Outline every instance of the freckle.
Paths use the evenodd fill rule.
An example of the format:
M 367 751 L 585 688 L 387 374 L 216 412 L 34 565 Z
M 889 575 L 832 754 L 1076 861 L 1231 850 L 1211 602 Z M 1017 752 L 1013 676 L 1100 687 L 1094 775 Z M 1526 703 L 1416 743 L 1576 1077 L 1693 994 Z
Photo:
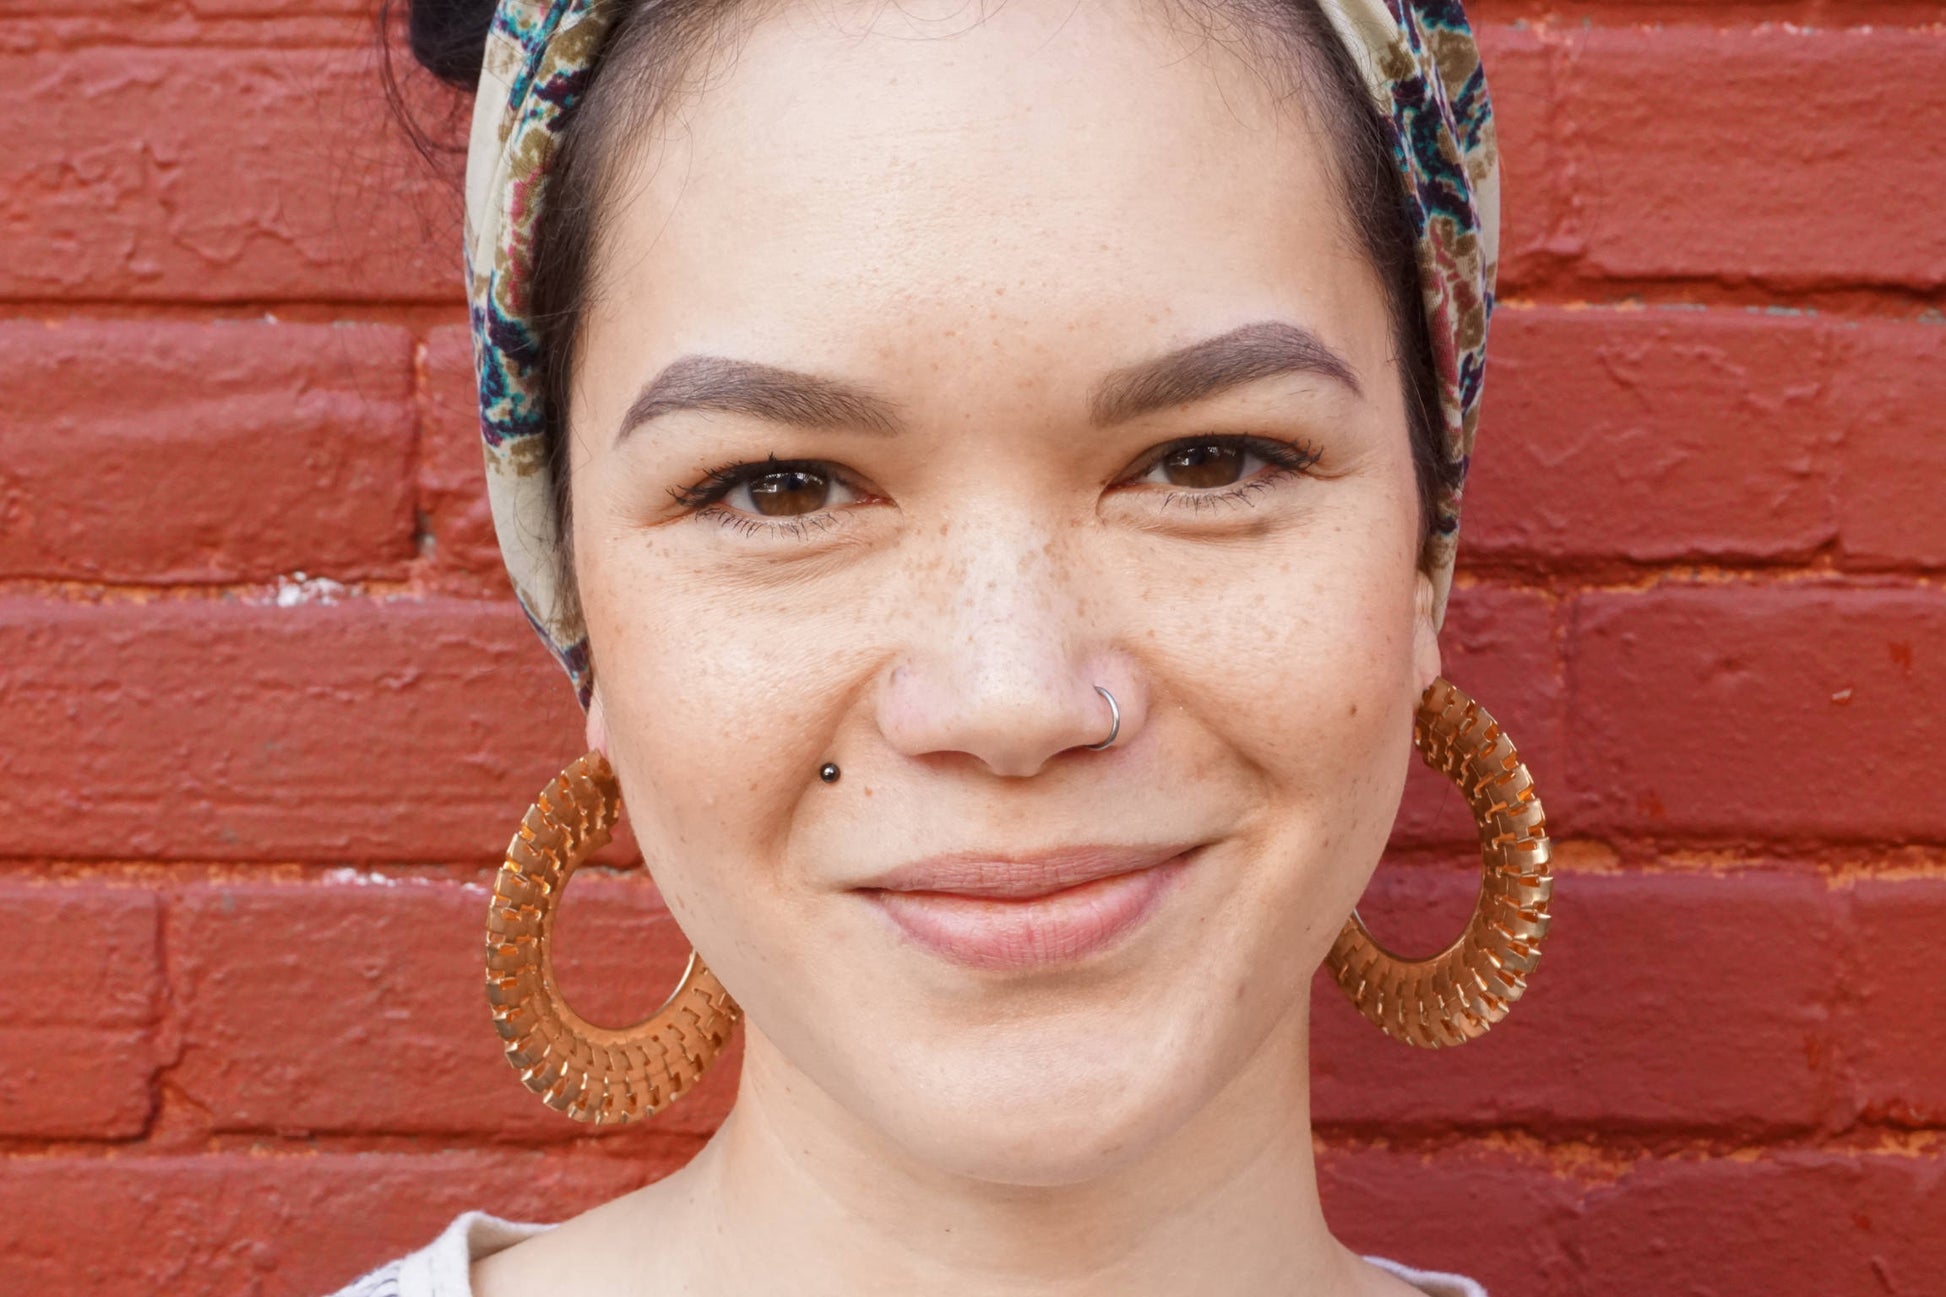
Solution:
M 868 786 L 863 789 L 863 796 L 868 798 L 872 796 L 874 791 L 871 787 Z
M 1349 706 L 1347 715 L 1350 717 L 1355 717 L 1358 712 L 1358 705 L 1354 702 Z

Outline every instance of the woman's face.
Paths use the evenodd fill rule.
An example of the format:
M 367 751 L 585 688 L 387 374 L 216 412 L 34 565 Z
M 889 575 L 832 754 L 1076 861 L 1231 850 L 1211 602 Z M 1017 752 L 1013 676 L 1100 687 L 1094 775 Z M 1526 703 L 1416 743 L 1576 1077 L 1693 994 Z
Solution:
M 1437 671 L 1404 406 L 1382 292 L 1345 220 L 1321 126 L 1223 41 L 1139 0 L 1017 0 L 980 19 L 952 6 L 783 8 L 650 130 L 612 199 L 573 393 L 571 462 L 576 568 L 597 670 L 591 736 L 615 761 L 638 837 L 674 915 L 748 1014 L 752 1071 L 936 1169 L 1013 1183 L 1071 1183 L 1129 1163 L 1193 1120 L 1241 1076 L 1302 1070 L 1307 983 L 1377 862 L 1401 793 L 1416 697 Z

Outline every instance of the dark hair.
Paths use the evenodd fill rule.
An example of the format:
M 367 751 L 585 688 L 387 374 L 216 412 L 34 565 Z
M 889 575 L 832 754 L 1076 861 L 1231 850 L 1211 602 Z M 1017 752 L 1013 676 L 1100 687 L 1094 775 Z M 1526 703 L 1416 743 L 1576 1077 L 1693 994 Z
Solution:
M 621 5 L 577 108 L 560 137 L 545 217 L 536 233 L 529 303 L 539 349 L 546 423 L 544 445 L 562 528 L 562 597 L 573 598 L 566 425 L 570 380 L 609 181 L 610 142 L 643 128 L 663 109 L 692 58 L 705 49 L 733 12 L 748 15 L 754 0 L 607 0 Z M 1430 561 L 1436 502 L 1457 474 L 1446 454 L 1438 380 L 1421 294 L 1417 234 L 1395 162 L 1391 128 L 1373 102 L 1355 63 L 1314 0 L 1166 0 L 1215 37 L 1217 24 L 1255 45 L 1266 35 L 1282 43 L 1288 80 L 1326 120 L 1352 235 L 1385 289 L 1402 381 L 1420 506 L 1422 566 Z M 496 0 L 409 0 L 411 49 L 418 62 L 449 84 L 468 91 L 476 87 Z

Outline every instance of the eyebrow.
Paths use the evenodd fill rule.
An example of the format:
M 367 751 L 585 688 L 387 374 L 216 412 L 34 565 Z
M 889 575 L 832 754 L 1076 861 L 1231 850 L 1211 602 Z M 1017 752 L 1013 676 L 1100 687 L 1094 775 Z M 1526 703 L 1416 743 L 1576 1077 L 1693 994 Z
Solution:
M 1287 321 L 1265 321 L 1245 325 L 1155 358 L 1113 371 L 1098 387 L 1091 401 L 1091 422 L 1104 427 L 1160 410 L 1206 399 L 1232 388 L 1283 374 L 1308 373 L 1334 380 L 1357 395 L 1361 389 L 1351 365 L 1311 330 Z
M 899 429 L 898 413 L 890 403 L 861 387 L 846 382 L 757 363 L 710 355 L 688 355 L 671 362 L 637 397 L 623 417 L 616 436 L 618 443 L 642 423 L 681 410 L 711 410 L 745 414 L 772 422 L 812 428 L 852 428 L 890 435 Z
M 1092 424 L 1103 428 L 1151 412 L 1207 399 L 1229 389 L 1283 374 L 1308 373 L 1330 378 L 1356 394 L 1362 390 L 1350 365 L 1310 329 L 1285 321 L 1264 321 L 1246 325 L 1109 373 L 1098 385 L 1089 403 Z M 902 427 L 895 405 L 862 387 L 848 382 L 754 362 L 709 355 L 686 355 L 671 362 L 644 388 L 626 412 L 615 435 L 618 443 L 643 423 L 680 410 L 708 410 L 738 413 L 777 423 L 810 428 L 863 430 L 884 435 L 896 434 Z

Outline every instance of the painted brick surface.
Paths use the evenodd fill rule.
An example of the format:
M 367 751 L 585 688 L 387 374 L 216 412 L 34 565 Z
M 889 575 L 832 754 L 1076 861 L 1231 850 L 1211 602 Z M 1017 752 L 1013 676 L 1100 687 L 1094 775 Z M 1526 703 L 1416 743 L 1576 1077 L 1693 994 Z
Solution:
M 87 1297 L 113 1297 L 133 1293 L 213 1297 L 313 1297 L 334 1291 L 384 1258 L 429 1243 L 453 1215 L 478 1208 L 512 1219 L 541 1219 L 601 1202 L 657 1177 L 688 1157 L 686 1147 L 680 1157 L 549 1156 L 529 1149 L 412 1154 L 219 1154 L 203 1156 L 86 1156 L 19 1160 L 0 1180 L 0 1252 L 7 1256 L 17 1290 Z
M 1940 755 L 1946 720 L 1946 592 L 1933 587 L 1868 587 L 1732 582 L 1579 595 L 1570 613 L 1568 664 L 1569 787 L 1579 825 L 1597 832 L 1737 840 L 1789 837 L 1900 841 L 1946 839 L 1946 799 L 1939 796 Z
M 1321 1123 L 1375 1133 L 1511 1127 L 1573 1136 L 1593 1131 L 1693 1129 L 1756 1135 L 1812 1130 L 1845 1110 L 1848 1099 L 1839 1059 L 1840 923 L 1823 881 L 1810 872 L 1783 873 L 1759 868 L 1732 873 L 1561 873 L 1554 926 L 1530 992 L 1517 1006 L 1520 1030 L 1498 1031 L 1457 1051 L 1410 1051 L 1381 1036 L 1356 1014 L 1336 985 L 1320 975 L 1313 1006 L 1314 1118 Z M 1387 870 L 1359 908 L 1369 927 L 1395 949 L 1430 954 L 1453 939 L 1477 889 L 1477 873 L 1418 867 Z
M 12 146 L 0 158 L 0 227 L 8 232 L 8 256 L 0 268 L 0 298 L 166 301 L 450 301 L 460 296 L 455 254 L 428 239 L 429 229 L 457 236 L 456 195 L 423 174 L 385 112 L 372 59 L 359 49 L 218 50 L 87 45 L 68 51 L 0 55 L 0 77 L 19 91 L 21 110 Z
M 12 853 L 55 857 L 253 860 L 481 860 L 497 858 L 532 793 L 585 748 L 574 703 L 515 605 L 464 601 L 347 599 L 287 606 L 231 600 L 85 603 L 21 600 L 0 611 L 0 669 L 17 738 L 0 752 L 0 772 L 16 784 L 69 789 L 74 818 L 27 821 L 8 840 Z
M 1746 280 L 1786 289 L 1824 283 L 1938 288 L 1946 283 L 1946 231 L 1932 216 L 1932 194 L 1946 177 L 1946 140 L 1911 125 L 1946 113 L 1946 33 L 1935 28 L 1795 28 L 1779 24 L 1750 29 L 1711 30 L 1675 25 L 1652 28 L 1591 26 L 1561 36 L 1555 55 L 1555 127 L 1575 171 L 1568 228 L 1578 239 L 1587 272 L 1625 279 Z
M 158 907 L 151 893 L 133 888 L 4 884 L 5 904 L 16 925 L 10 939 L 6 1010 L 0 1033 L 0 1136 L 79 1139 L 126 1138 L 141 1134 L 155 1107 L 153 1090 L 165 1046 L 159 1035 L 163 991 Z
M 657 1123 L 595 1137 L 533 1101 L 502 1059 L 479 985 L 484 886 L 531 794 L 583 746 L 579 713 L 509 596 L 482 490 L 451 178 L 422 166 L 384 115 L 365 0 L 1 0 L 0 61 L 21 125 L 0 157 L 0 607 L 0 777 L 13 796 L 0 877 L 15 928 L 0 1006 L 0 1253 L 23 1292 L 314 1295 L 426 1240 L 464 1207 L 556 1220 L 680 1166 L 729 1108 L 736 1058 Z M 1946 234 L 1936 212 L 1945 169 L 1946 38 L 1932 9 L 1898 0 L 1721 7 L 1676 0 L 1481 0 L 1506 178 L 1501 298 L 1444 667 L 1507 725 L 1534 771 L 1559 845 L 1556 926 L 1529 995 L 1494 1034 L 1459 1051 L 1409 1052 L 1374 1033 L 1327 983 L 1310 988 L 1320 1180 L 1330 1222 L 1353 1247 L 1477 1275 L 1498 1295 L 1934 1293 L 1946 1268 L 1946 1013 L 1936 970 L 1946 933 L 1946 509 Z M 622 1022 L 658 1004 L 687 946 L 642 873 L 589 871 L 561 918 L 564 986 L 590 1018 Z M 1416 952 L 1442 947 L 1465 922 L 1474 888 L 1470 823 L 1456 791 L 1417 771 L 1363 912 L 1381 938 Z M 433 118 L 467 104 L 416 84 L 408 92 Z
M 1837 332 L 1839 364 L 1832 387 L 1844 445 L 1838 468 L 1838 505 L 1843 556 L 1855 566 L 1896 570 L 1918 566 L 1936 571 L 1946 566 L 1946 510 L 1940 508 L 1937 489 L 1946 479 L 1946 442 L 1940 412 L 1946 404 L 1946 328 L 1934 323 L 1914 328 L 1875 322 Z
M 1890 1123 L 1929 1130 L 1946 1124 L 1946 1003 L 1929 971 L 1936 966 L 1942 933 L 1946 933 L 1946 877 L 1890 877 L 1861 879 L 1850 889 L 1854 923 L 1853 964 L 1846 982 L 1858 1002 L 1848 1042 L 1860 1086 L 1859 1100 L 1866 1114 Z
M 300 573 L 345 580 L 404 576 L 413 552 L 414 409 L 411 335 L 402 329 L 371 325 L 171 324 L 79 321 L 0 321 L 0 364 L 20 388 L 36 394 L 0 423 L 0 576 L 159 583 L 233 582 Z
M 1834 539 L 1838 528 L 1834 464 L 1839 421 L 1831 394 L 1835 368 L 1831 332 L 1806 319 L 1780 319 L 1742 310 L 1610 310 L 1538 308 L 1504 310 L 1494 319 L 1494 376 L 1488 416 L 1491 439 L 1468 482 L 1466 545 L 1473 554 L 1548 564 L 1577 559 L 1635 562 L 1803 559 Z M 1943 331 L 1915 324 L 1902 332 L 1929 336 Z

